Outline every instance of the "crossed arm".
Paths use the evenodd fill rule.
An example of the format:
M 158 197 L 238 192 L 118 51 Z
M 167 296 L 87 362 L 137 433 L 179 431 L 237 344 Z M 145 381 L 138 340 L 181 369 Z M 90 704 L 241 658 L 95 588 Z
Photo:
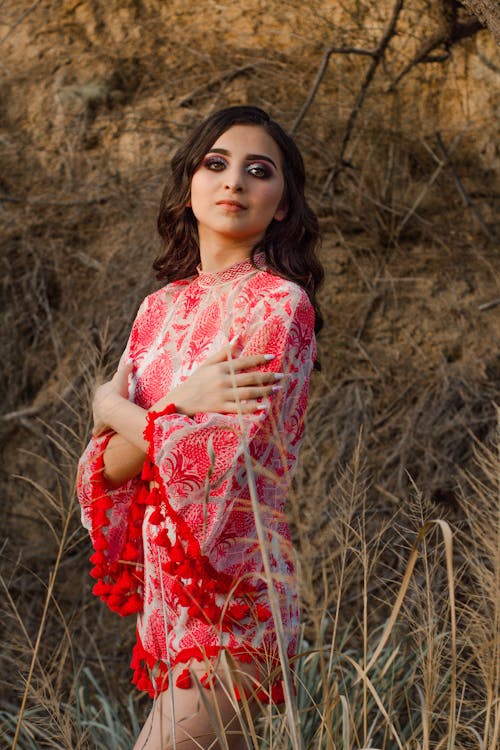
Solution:
M 275 357 L 271 354 L 235 357 L 233 348 L 230 344 L 208 359 L 189 377 L 151 407 L 151 411 L 160 411 L 173 402 L 178 413 L 191 416 L 199 412 L 238 413 L 249 414 L 266 406 L 266 400 L 278 386 L 277 382 L 283 377 L 283 373 L 263 372 L 257 369 Z M 148 411 L 128 400 L 128 377 L 131 371 L 131 365 L 125 365 L 117 370 L 112 379 L 97 388 L 93 401 L 94 435 L 98 435 L 106 429 L 111 429 L 115 433 L 109 442 L 104 453 L 105 477 L 110 488 L 114 489 L 140 472 L 148 447 L 143 435 L 147 423 Z

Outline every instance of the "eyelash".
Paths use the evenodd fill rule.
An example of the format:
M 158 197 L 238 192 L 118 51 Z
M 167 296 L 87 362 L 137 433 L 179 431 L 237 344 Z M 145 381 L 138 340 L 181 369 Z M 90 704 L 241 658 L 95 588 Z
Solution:
M 258 179 L 267 179 L 272 176 L 272 169 L 266 165 L 259 162 L 253 162 L 247 166 L 247 172 Z M 202 166 L 212 171 L 222 171 L 227 166 L 227 162 L 220 156 L 208 156 L 203 162 Z M 255 174 L 253 170 L 260 170 L 261 174 Z M 222 167 L 222 169 L 218 168 L 214 169 L 215 166 Z

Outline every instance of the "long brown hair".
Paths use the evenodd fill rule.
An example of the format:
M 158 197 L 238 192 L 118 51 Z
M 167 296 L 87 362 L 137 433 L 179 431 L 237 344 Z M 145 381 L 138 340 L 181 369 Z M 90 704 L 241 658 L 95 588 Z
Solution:
M 315 252 L 319 243 L 319 221 L 305 199 L 305 170 L 302 157 L 294 141 L 266 112 L 254 106 L 234 106 L 217 111 L 202 122 L 173 156 L 171 163 L 172 177 L 162 193 L 157 225 L 162 242 L 161 251 L 153 265 L 158 278 L 169 282 L 194 276 L 200 259 L 197 225 L 193 211 L 187 207 L 190 196 L 191 180 L 206 154 L 221 135 L 234 125 L 254 125 L 262 127 L 274 140 L 280 149 L 285 186 L 284 203 L 287 207 L 287 216 L 281 221 L 272 220 L 263 237 L 252 249 L 251 261 L 259 250 L 265 252 L 266 264 L 271 271 L 300 285 L 307 293 L 315 310 L 315 333 L 319 332 L 323 325 L 323 320 L 316 297 L 316 292 L 324 277 L 324 271 Z

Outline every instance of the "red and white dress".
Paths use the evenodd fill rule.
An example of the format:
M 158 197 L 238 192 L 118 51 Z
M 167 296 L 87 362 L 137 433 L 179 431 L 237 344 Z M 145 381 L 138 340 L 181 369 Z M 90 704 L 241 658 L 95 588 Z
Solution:
M 245 449 L 250 458 L 269 554 L 289 655 L 295 654 L 299 618 L 297 587 L 288 525 L 283 511 L 300 444 L 311 370 L 315 359 L 314 312 L 306 293 L 297 285 L 264 269 L 262 254 L 257 259 L 257 269 L 247 260 L 218 273 L 199 272 L 197 277 L 174 282 L 148 296 L 140 307 L 121 362 L 133 361 L 129 398 L 146 410 L 199 367 L 204 360 L 235 338 L 243 355 L 271 353 L 276 355 L 263 369 L 286 373 L 282 390 L 272 395 L 270 408 L 248 415 L 200 413 L 190 417 L 176 413 L 173 405 L 158 413 L 150 412 L 145 436 L 150 446 L 142 473 L 116 489 L 109 489 L 103 475 L 103 454 L 111 434 L 92 438 L 79 462 L 78 492 L 84 526 L 89 530 L 95 551 L 91 557 L 95 594 L 121 615 L 137 614 L 137 641 L 132 655 L 133 682 L 152 696 L 167 688 L 169 670 L 180 663 L 186 667 L 176 678 L 178 687 L 190 687 L 189 662 L 214 657 L 226 649 L 238 660 L 272 662 L 277 659 L 276 636 L 251 501 Z M 282 687 L 279 680 L 259 696 L 264 700 L 281 701 Z

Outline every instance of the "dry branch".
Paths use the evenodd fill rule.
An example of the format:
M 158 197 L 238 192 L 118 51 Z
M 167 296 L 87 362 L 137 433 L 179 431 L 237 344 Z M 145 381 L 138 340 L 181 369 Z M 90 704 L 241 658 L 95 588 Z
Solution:
M 500 298 L 498 298 L 485 303 L 479 305 L 478 309 L 483 312 L 494 308 L 500 305 Z
M 324 197 L 337 176 L 341 171 L 345 158 L 346 151 L 358 116 L 362 107 L 367 93 L 376 71 L 384 56 L 386 50 L 391 40 L 395 33 L 397 23 L 404 4 L 404 0 L 396 0 L 393 7 L 390 20 L 384 33 L 377 47 L 371 55 L 372 59 L 349 117 L 345 130 L 336 164 L 332 167 L 322 188 L 321 196 Z
M 40 3 L 41 0 L 35 0 L 35 2 L 25 11 L 21 14 L 15 22 L 11 25 L 9 29 L 6 33 L 0 40 L 0 44 L 4 42 L 17 27 L 22 23 L 24 19 L 34 11 Z
M 43 410 L 46 405 L 47 404 L 43 403 L 29 406 L 12 411 L 0 416 L 1 421 L 9 421 L 24 418 L 28 416 L 34 416 L 38 414 Z
M 351 47 L 329 47 L 325 52 L 314 81 L 303 105 L 289 131 L 292 135 L 296 132 L 301 123 L 315 98 L 320 85 L 327 69 L 330 58 L 332 54 L 353 54 L 373 57 L 377 50 L 368 50 Z

